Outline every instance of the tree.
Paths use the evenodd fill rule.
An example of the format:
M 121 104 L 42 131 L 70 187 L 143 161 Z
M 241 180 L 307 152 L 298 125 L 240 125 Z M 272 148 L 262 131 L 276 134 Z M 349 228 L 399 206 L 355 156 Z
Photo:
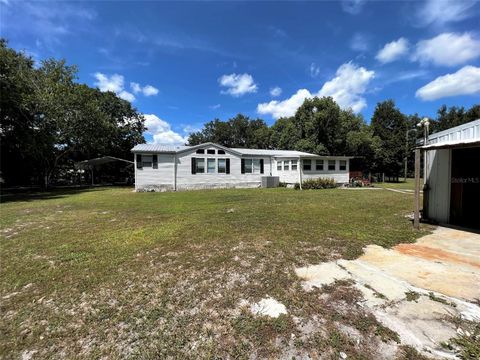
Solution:
M 76 83 L 76 66 L 67 66 L 65 61 L 50 59 L 42 62 L 38 68 L 33 68 L 33 61 L 23 54 L 8 48 L 3 40 L 0 44 L 1 58 L 1 73 L 6 75 L 1 77 L 2 103 L 1 143 L 2 149 L 2 160 L 1 167 L 2 175 L 9 184 L 42 183 L 46 188 L 55 176 L 59 166 L 72 165 L 74 161 L 81 160 L 95 156 L 108 155 L 123 157 L 131 156 L 130 149 L 136 144 L 145 141 L 142 134 L 145 129 L 143 116 L 126 101 L 119 98 L 113 93 L 104 93 L 90 87 Z M 26 166 L 29 171 L 22 171 Z
M 338 148 L 337 137 L 339 136 L 341 125 L 341 109 L 331 97 L 325 97 L 321 98 L 315 97 L 311 99 L 305 99 L 304 103 L 299 108 L 295 114 L 293 121 L 294 125 L 299 129 L 301 141 L 295 149 L 301 150 L 300 148 L 319 154 L 324 155 L 334 154 Z
M 0 39 L 0 131 L 1 175 L 3 181 L 19 184 L 23 184 L 33 176 L 32 170 L 33 160 L 26 155 L 33 150 L 31 140 L 34 135 L 34 114 L 29 103 L 23 100 L 33 92 L 33 85 L 31 81 L 34 72 L 32 59 L 7 47 L 5 39 Z
M 229 147 L 254 148 L 268 148 L 270 136 L 270 130 L 264 121 L 260 119 L 253 120 L 246 116 L 239 114 L 236 116 L 226 121 L 222 121 L 218 119 L 209 122 L 204 125 L 203 129 L 198 132 L 190 134 L 188 141 L 188 145 L 195 145 L 206 142 L 212 142 Z
M 396 177 L 400 176 L 405 156 L 405 136 L 407 129 L 407 123 L 406 116 L 397 109 L 393 100 L 387 100 L 377 104 L 372 117 L 371 123 L 372 135 L 379 138 L 380 142 L 380 147 L 375 157 L 377 160 L 376 165 L 374 170 Z
M 476 104 L 466 111 L 464 107 L 457 107 L 453 106 L 448 109 L 446 105 L 442 105 L 437 112 L 437 117 L 433 123 L 432 127 L 432 131 L 435 132 L 441 131 L 473 121 L 480 118 L 480 105 Z

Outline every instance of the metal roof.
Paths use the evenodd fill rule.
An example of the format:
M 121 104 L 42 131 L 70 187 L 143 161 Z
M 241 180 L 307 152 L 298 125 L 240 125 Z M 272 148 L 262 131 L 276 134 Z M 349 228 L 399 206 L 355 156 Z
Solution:
M 304 152 L 292 150 L 281 150 L 259 149 L 237 148 L 229 148 L 210 142 L 193 146 L 180 146 L 170 145 L 148 144 L 137 144 L 132 150 L 132 152 L 166 153 L 180 153 L 187 150 L 209 146 L 213 146 L 230 151 L 239 155 L 265 156 L 280 157 L 321 157 L 320 155 Z M 327 158 L 329 157 L 334 158 L 338 158 L 349 159 L 353 157 L 345 156 L 321 156 Z
M 455 127 L 432 134 L 428 136 L 427 146 L 433 144 L 450 143 L 448 144 L 461 143 L 467 141 L 476 140 L 480 140 L 480 119 L 479 119 Z
M 420 147 L 420 148 L 424 150 L 445 149 L 452 148 L 471 147 L 475 147 L 480 146 L 480 139 L 470 139 L 466 140 L 459 140 L 445 141 L 437 143 L 435 143 Z
M 314 154 L 304 152 L 289 150 L 278 150 L 258 149 L 236 148 L 231 148 L 231 150 L 233 150 L 244 155 L 255 155 L 278 156 L 285 156 L 283 157 L 290 156 L 294 157 L 303 156 L 319 156 Z
M 130 151 L 135 152 L 148 152 L 169 153 L 175 153 L 190 148 L 190 146 L 172 145 L 149 144 L 138 144 Z
M 105 156 L 103 157 L 95 158 L 74 163 L 77 167 L 82 168 L 90 166 L 101 165 L 107 163 L 118 161 L 125 162 L 129 164 L 133 164 L 135 162 L 128 160 L 114 157 L 110 156 Z

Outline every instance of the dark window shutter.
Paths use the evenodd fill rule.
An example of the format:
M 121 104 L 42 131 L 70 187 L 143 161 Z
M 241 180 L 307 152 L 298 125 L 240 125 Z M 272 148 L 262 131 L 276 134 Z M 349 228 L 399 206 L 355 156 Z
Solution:
M 226 160 L 226 174 L 230 174 L 230 160 L 228 157 Z
M 260 173 L 263 174 L 264 174 L 264 159 L 260 159 Z
M 245 174 L 245 159 L 241 159 L 241 173 L 244 174 Z
M 158 169 L 158 157 L 155 153 L 155 155 L 152 155 L 152 163 L 153 169 Z
M 197 158 L 193 157 L 191 159 L 191 172 L 192 174 L 196 174 L 196 159 Z
M 143 166 L 142 161 L 142 155 L 140 154 L 138 154 L 136 155 L 137 169 L 142 169 Z

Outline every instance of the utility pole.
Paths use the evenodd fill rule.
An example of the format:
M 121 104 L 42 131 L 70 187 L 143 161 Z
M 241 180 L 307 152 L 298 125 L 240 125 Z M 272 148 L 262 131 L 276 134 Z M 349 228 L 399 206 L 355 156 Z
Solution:
M 414 128 L 406 131 L 406 136 L 405 141 L 406 139 L 405 148 L 405 152 L 404 177 L 404 182 L 408 181 L 407 180 L 408 164 L 408 159 L 409 147 L 408 143 L 409 139 L 409 133 L 413 131 L 415 131 L 416 133 L 417 129 L 415 128 Z
M 424 117 L 417 125 L 418 129 L 423 127 L 424 133 L 424 137 L 423 146 L 429 145 L 427 144 L 429 132 L 429 127 L 430 123 L 428 118 Z M 426 183 L 426 176 L 428 160 L 428 153 L 425 149 L 424 154 L 424 165 L 423 178 L 424 186 Z

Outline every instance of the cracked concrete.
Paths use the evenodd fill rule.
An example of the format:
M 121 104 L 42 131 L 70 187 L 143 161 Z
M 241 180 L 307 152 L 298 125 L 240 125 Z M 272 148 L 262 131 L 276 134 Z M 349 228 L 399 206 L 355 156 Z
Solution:
M 400 244 L 391 249 L 387 249 L 374 245 L 367 246 L 363 255 L 354 261 L 342 260 L 295 269 L 297 274 L 303 281 L 303 288 L 307 290 L 332 283 L 336 280 L 353 280 L 354 286 L 362 292 L 364 300 L 361 304 L 371 311 L 379 321 L 399 334 L 402 343 L 412 346 L 426 355 L 444 358 L 455 358 L 454 353 L 443 349 L 440 344 L 455 336 L 457 331 L 454 325 L 448 318 L 458 316 L 471 321 L 480 321 L 480 307 L 474 303 L 480 298 L 480 235 L 463 231 L 439 227 L 431 234 L 423 237 L 413 244 Z M 418 293 L 418 300 L 407 301 L 407 292 Z

